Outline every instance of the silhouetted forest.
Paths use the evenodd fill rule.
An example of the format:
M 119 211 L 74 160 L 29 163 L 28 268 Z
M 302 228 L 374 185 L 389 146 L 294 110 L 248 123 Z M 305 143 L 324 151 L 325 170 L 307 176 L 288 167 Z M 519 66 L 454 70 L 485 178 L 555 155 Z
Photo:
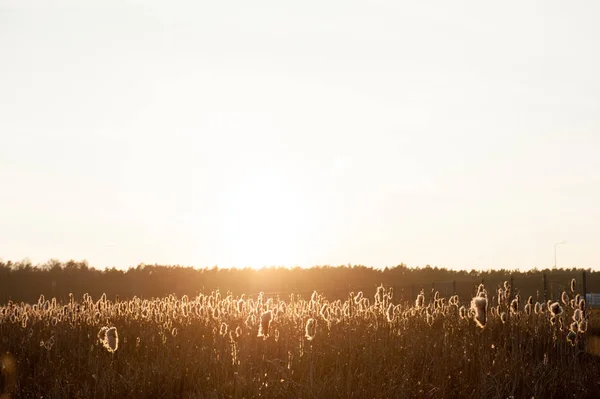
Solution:
M 364 291 L 365 295 L 372 295 L 378 285 L 394 288 L 394 302 L 412 301 L 422 289 L 429 295 L 434 289 L 442 295 L 458 294 L 462 300 L 469 300 L 479 283 L 484 283 L 487 289 L 491 291 L 504 281 L 512 282 L 515 292 L 523 296 L 531 295 L 541 300 L 556 298 L 562 290 L 567 288 L 572 278 L 577 279 L 577 292 L 600 292 L 600 273 L 581 269 L 550 269 L 519 272 L 502 269 L 485 271 L 458 271 L 435 267 L 410 268 L 403 264 L 389 268 L 377 269 L 360 265 L 335 266 L 318 266 L 311 268 L 286 268 L 242 269 L 214 268 L 202 269 L 180 266 L 140 265 L 124 270 L 113 268 L 100 270 L 89 266 L 86 261 L 73 261 L 63 262 L 51 260 L 43 264 L 33 266 L 29 261 L 13 262 L 0 262 L 0 301 L 35 302 L 41 294 L 61 300 L 68 298 L 69 292 L 80 298 L 85 292 L 96 298 L 106 293 L 106 297 L 128 299 L 134 296 L 142 298 L 160 297 L 171 294 L 178 296 L 205 293 L 218 289 L 223 293 L 254 295 L 262 291 L 267 295 L 284 297 L 292 293 L 308 295 L 315 290 L 328 295 L 328 298 L 345 298 L 349 292 Z

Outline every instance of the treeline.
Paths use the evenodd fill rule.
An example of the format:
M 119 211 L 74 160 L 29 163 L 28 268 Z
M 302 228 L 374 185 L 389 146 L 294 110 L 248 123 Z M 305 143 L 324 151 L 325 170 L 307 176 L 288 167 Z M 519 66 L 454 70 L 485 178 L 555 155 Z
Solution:
M 350 291 L 364 290 L 370 297 L 380 283 L 394 288 L 395 301 L 412 300 L 422 290 L 429 294 L 435 289 L 444 295 L 459 294 L 465 301 L 482 281 L 490 291 L 505 281 L 512 281 L 515 291 L 524 295 L 533 295 L 541 299 L 558 296 L 569 284 L 573 277 L 577 280 L 578 292 L 600 292 L 600 273 L 581 269 L 535 269 L 521 272 L 502 269 L 483 271 L 453 270 L 428 266 L 414 269 L 403 264 L 385 269 L 377 269 L 360 265 L 335 266 L 319 266 L 311 268 L 290 268 L 239 269 L 217 268 L 199 269 L 181 266 L 141 265 L 124 270 L 113 268 L 100 270 L 89 266 L 86 261 L 73 261 L 63 262 L 51 260 L 41 265 L 32 265 L 29 261 L 15 262 L 0 262 L 0 301 L 35 302 L 41 294 L 64 301 L 70 293 L 80 298 L 85 292 L 96 299 L 104 293 L 111 299 L 119 298 L 126 299 L 136 296 L 143 298 L 160 297 L 171 294 L 181 296 L 185 294 L 189 296 L 218 289 L 223 293 L 230 292 L 236 295 L 246 294 L 253 295 L 261 291 L 265 294 L 287 296 L 290 292 L 308 296 L 314 290 L 327 294 L 328 298 L 343 297 Z

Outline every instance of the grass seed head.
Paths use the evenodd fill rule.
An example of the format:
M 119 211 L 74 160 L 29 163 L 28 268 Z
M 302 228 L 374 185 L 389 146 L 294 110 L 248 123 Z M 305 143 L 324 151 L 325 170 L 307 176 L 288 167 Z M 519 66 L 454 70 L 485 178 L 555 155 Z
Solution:
M 106 331 L 106 337 L 104 343 L 105 343 L 105 347 L 109 352 L 113 353 L 118 349 L 119 341 L 118 335 L 116 327 L 111 327 Z
M 355 297 L 354 296 L 354 300 L 355 304 L 359 304 L 359 303 L 362 299 L 363 298 L 363 294 L 362 291 L 359 291 Z
M 423 290 L 422 290 L 420 294 L 418 295 L 416 300 L 415 305 L 418 308 L 422 308 L 424 305 L 425 298 Z
M 266 311 L 261 314 L 261 315 L 259 331 L 257 336 L 260 337 L 267 338 L 269 333 L 269 327 L 272 319 L 272 315 L 271 311 Z
M 552 316 L 556 316 L 560 315 L 563 311 L 562 307 L 561 307 L 559 302 L 555 302 L 550 304 L 549 308 L 552 315 Z
M 461 319 L 465 319 L 467 316 L 467 309 L 463 306 L 461 306 L 459 310 L 459 315 Z
M 488 305 L 487 298 L 482 296 L 478 296 L 473 298 L 471 304 L 471 308 L 474 314 L 474 319 L 478 327 L 484 328 L 487 322 L 487 307 Z
M 427 324 L 431 327 L 432 326 L 435 319 L 433 314 L 429 314 L 429 312 L 426 317 Z
M 504 312 L 502 312 L 500 316 L 502 323 L 504 324 L 508 321 L 508 317 L 506 313 Z
M 386 318 L 389 323 L 391 323 L 392 322 L 394 317 L 393 314 L 394 309 L 394 305 L 390 303 L 386 311 Z
M 510 298 L 511 292 L 511 288 L 509 283 L 507 282 L 509 281 L 504 281 L 503 288 L 504 286 L 504 294 L 506 298 Z
M 309 318 L 305 327 L 305 337 L 306 337 L 308 341 L 312 341 L 315 337 L 316 333 L 316 322 L 313 318 Z
M 498 289 L 498 294 L 497 299 L 498 297 L 498 305 L 502 305 L 506 303 L 506 298 L 504 289 L 501 287 L 499 288 Z
M 454 295 L 450 298 L 449 303 L 451 305 L 457 306 L 459 301 L 458 295 Z
M 478 285 L 476 297 L 477 296 L 480 297 L 486 297 L 487 299 L 487 292 L 485 288 L 483 283 L 482 283 Z
M 497 307 L 492 306 L 490 309 L 490 312 L 493 317 L 496 317 L 498 315 L 498 311 Z
M 512 314 L 516 314 L 518 313 L 519 303 L 519 297 L 517 296 L 511 301 L 510 306 L 510 311 Z
M 569 328 L 571 331 L 575 331 L 575 333 L 578 329 L 578 322 L 575 321 L 570 324 Z
M 563 291 L 561 296 L 561 300 L 564 305 L 567 306 L 569 305 L 569 297 L 567 293 L 568 292 Z
M 375 296 L 375 304 L 383 302 L 384 294 L 384 290 L 385 292 L 383 285 L 381 285 L 377 288 Z
M 108 327 L 102 326 L 97 335 L 98 340 L 100 344 L 104 344 L 104 342 L 106 339 L 106 332 L 108 331 Z

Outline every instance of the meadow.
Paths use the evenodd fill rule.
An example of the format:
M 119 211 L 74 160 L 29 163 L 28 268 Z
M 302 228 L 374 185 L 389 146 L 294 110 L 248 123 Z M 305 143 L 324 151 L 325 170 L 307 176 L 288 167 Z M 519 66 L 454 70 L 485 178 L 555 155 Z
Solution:
M 171 295 L 159 298 L 123 300 L 70 295 L 66 302 L 40 296 L 37 303 L 9 302 L 0 307 L 0 352 L 2 368 L 0 384 L 1 398 L 293 398 L 512 398 L 583 398 L 600 396 L 600 361 L 585 350 L 591 330 L 590 313 L 573 280 L 558 301 L 541 301 L 537 298 L 520 296 L 507 282 L 496 287 L 474 286 L 471 301 L 460 301 L 458 296 L 443 297 L 437 292 L 422 292 L 410 301 L 395 301 L 392 288 L 381 286 L 373 292 L 349 292 L 345 299 L 329 300 L 317 291 L 305 298 L 294 294 L 284 297 L 234 295 L 216 290 L 192 297 Z

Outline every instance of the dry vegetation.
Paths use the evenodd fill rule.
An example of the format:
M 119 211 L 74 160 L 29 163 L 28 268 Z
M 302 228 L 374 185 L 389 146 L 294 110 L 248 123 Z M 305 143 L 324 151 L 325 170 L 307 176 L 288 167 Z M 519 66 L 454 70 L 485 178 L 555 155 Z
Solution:
M 309 298 L 234 297 L 217 291 L 191 298 L 172 296 L 150 300 L 110 301 L 104 296 L 95 299 L 86 294 L 80 301 L 74 297 L 64 304 L 41 297 L 36 304 L 10 303 L 0 308 L 0 346 L 2 361 L 1 391 L 14 397 L 81 398 L 175 397 L 192 398 L 215 397 L 395 397 L 404 398 L 427 397 L 543 398 L 594 397 L 599 394 L 598 360 L 584 351 L 589 315 L 574 286 L 557 302 L 540 303 L 531 298 L 521 298 L 506 284 L 488 291 L 482 286 L 475 289 L 472 303 L 460 304 L 457 297 L 443 298 L 436 293 L 420 294 L 413 303 L 395 304 L 391 289 L 379 287 L 374 296 L 351 292 L 345 300 L 329 301 L 316 292 Z

